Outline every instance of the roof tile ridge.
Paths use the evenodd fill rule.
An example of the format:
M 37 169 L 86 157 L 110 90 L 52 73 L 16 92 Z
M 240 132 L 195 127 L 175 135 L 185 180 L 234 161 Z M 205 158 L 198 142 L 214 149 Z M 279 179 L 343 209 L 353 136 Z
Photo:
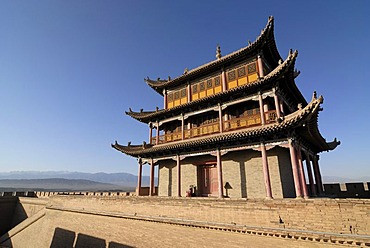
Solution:
M 224 56 L 219 59 L 216 59 L 199 66 L 196 67 L 177 77 L 170 80 L 163 80 L 163 83 L 158 83 L 159 80 L 155 81 L 148 78 L 149 80 L 144 79 L 145 81 L 150 87 L 165 86 L 169 84 L 172 82 L 180 79 L 187 75 L 191 74 L 214 63 L 218 63 L 222 62 L 235 55 L 251 48 L 257 44 L 264 36 L 270 34 L 269 30 L 273 30 L 274 24 L 273 26 L 274 21 L 274 17 L 270 16 L 266 25 L 262 30 L 259 36 L 251 43 L 246 46 L 239 49 Z
M 273 20 L 274 20 L 272 16 L 270 16 L 266 25 L 261 31 L 260 35 L 252 42 L 246 46 L 245 46 L 241 48 L 222 57 L 220 58 L 222 59 L 216 59 L 211 61 L 207 63 L 192 69 L 187 72 L 187 74 L 191 73 L 201 68 L 216 62 L 225 60 L 232 56 L 250 48 L 251 47 L 253 47 L 259 40 L 263 38 L 263 36 L 268 34 L 269 29 L 273 27 Z M 182 76 L 184 75 L 182 75 L 178 77 L 173 79 L 174 80 Z

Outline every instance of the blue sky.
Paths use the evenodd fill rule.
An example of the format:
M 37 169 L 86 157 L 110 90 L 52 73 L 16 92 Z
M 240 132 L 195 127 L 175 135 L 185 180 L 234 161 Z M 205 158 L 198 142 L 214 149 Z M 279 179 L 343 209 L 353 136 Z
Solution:
M 116 140 L 125 145 L 128 141 L 139 143 L 148 139 L 148 127 L 123 114 L 129 108 L 151 110 L 156 106 L 163 107 L 162 98 L 144 83 L 143 77 L 160 78 L 180 76 L 186 67 L 190 69 L 215 59 L 216 44 L 220 43 L 223 56 L 238 49 L 257 37 L 271 15 L 275 16 L 275 38 L 282 57 L 286 57 L 290 48 L 299 50 L 296 66 L 302 73 L 295 81 L 306 99 L 310 99 L 314 90 L 324 96 L 324 111 L 320 113 L 319 127 L 323 136 L 330 142 L 336 136 L 342 143 L 335 151 L 322 153 L 320 161 L 323 175 L 350 177 L 370 176 L 368 153 L 369 132 L 368 125 L 370 121 L 367 98 L 370 92 L 369 71 L 370 18 L 367 12 L 370 8 L 370 1 L 102 1 L 0 1 L 0 172 L 23 170 L 58 170 L 92 172 L 124 172 L 137 173 L 136 160 L 112 149 L 109 145 Z

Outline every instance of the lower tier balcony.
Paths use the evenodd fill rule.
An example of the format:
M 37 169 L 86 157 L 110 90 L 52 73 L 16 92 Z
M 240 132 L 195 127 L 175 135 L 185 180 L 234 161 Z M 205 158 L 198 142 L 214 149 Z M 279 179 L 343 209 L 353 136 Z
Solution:
M 161 144 L 178 141 L 190 139 L 222 132 L 228 132 L 240 129 L 244 129 L 256 126 L 262 125 L 261 116 L 260 114 L 256 114 L 252 115 L 249 115 L 236 118 L 232 118 L 228 120 L 223 120 L 221 123 L 217 118 L 217 121 L 209 124 L 201 125 L 197 127 L 187 128 L 187 126 L 184 126 L 183 131 L 179 131 L 169 132 L 158 136 L 151 137 L 150 143 L 153 145 L 157 144 Z M 271 110 L 264 113 L 265 117 L 265 123 L 268 124 L 276 122 L 277 117 L 276 110 Z M 222 125 L 222 128 L 219 126 Z

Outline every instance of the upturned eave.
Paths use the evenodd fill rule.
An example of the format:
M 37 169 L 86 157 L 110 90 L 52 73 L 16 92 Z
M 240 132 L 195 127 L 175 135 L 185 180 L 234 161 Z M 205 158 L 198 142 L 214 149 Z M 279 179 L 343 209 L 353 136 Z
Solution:
M 215 134 L 204 137 L 185 140 L 157 145 L 144 144 L 142 145 L 132 145 L 124 146 L 117 143 L 111 145 L 113 148 L 127 155 L 135 157 L 152 157 L 152 158 L 164 153 L 168 154 L 177 153 L 181 151 L 184 153 L 189 153 L 193 150 L 203 146 L 211 147 L 222 146 L 223 143 L 238 142 L 246 143 L 253 138 L 264 138 L 281 133 L 286 133 L 306 125 L 313 117 L 313 119 L 317 118 L 318 112 L 321 109 L 320 106 L 323 101 L 323 97 L 321 96 L 318 98 L 314 97 L 307 106 L 294 112 L 278 122 L 261 126 L 224 133 Z M 317 126 L 316 125 L 317 133 L 312 136 L 313 140 L 319 138 L 314 145 L 319 150 L 316 152 L 320 152 L 334 149 L 341 142 L 335 141 L 327 143 L 318 131 Z
M 275 81 L 289 72 L 294 73 L 294 68 L 295 62 L 298 55 L 298 51 L 291 51 L 285 61 L 278 65 L 277 67 L 264 77 L 257 80 L 251 83 L 240 86 L 232 89 L 209 96 L 193 101 L 172 108 L 166 109 L 162 109 L 154 111 L 144 111 L 136 112 L 131 110 L 124 112 L 129 116 L 139 121 L 144 123 L 148 123 L 156 119 L 160 119 L 162 115 L 170 114 L 192 107 L 201 105 L 205 103 L 208 103 L 212 100 L 234 95 L 240 92 L 246 92 L 254 88 L 260 88 L 270 83 Z M 306 106 L 306 102 L 302 95 L 303 102 Z
M 206 72 L 219 69 L 224 65 L 239 58 L 244 56 L 248 56 L 248 54 L 258 53 L 264 46 L 268 46 L 267 50 L 269 51 L 271 58 L 274 62 L 276 64 L 282 59 L 277 49 L 274 36 L 274 18 L 270 16 L 267 23 L 266 27 L 261 31 L 261 33 L 254 42 L 250 43 L 249 45 L 229 54 L 205 64 L 198 67 L 185 72 L 180 76 L 176 78 L 167 80 L 158 79 L 156 80 L 152 80 L 148 78 L 144 80 L 147 84 L 157 92 L 162 95 L 164 89 L 172 88 L 187 82 L 189 79 L 193 79 Z

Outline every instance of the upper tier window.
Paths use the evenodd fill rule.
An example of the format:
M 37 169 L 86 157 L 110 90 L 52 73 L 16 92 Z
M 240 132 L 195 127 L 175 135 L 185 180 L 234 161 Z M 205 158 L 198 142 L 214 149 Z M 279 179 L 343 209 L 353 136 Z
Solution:
M 231 89 L 257 80 L 258 78 L 258 74 L 257 63 L 258 62 L 254 61 L 253 62 L 234 68 L 231 69 L 226 72 L 227 84 L 228 89 Z

